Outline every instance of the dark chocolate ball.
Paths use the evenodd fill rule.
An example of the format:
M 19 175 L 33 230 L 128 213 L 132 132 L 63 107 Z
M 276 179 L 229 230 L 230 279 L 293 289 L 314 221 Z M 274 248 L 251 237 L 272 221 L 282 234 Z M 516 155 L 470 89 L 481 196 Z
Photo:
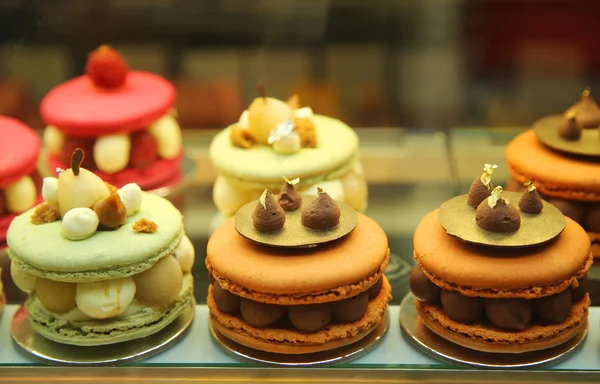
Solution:
M 293 326 L 299 330 L 310 332 L 315 332 L 320 330 L 327 326 L 331 322 L 332 312 L 331 307 L 327 304 L 315 304 L 311 305 L 300 305 L 289 307 L 288 316 Z
M 383 278 L 381 277 L 374 285 L 370 287 L 368 291 L 369 299 L 370 300 L 371 300 L 378 296 L 381 290 L 383 282 Z
M 362 318 L 366 311 L 369 303 L 369 293 L 366 291 L 356 296 L 332 303 L 333 313 L 333 318 L 339 322 L 353 322 Z
M 600 232 L 600 204 L 589 204 L 586 208 L 585 218 L 583 223 L 583 227 L 587 230 L 593 232 Z
M 572 302 L 571 291 L 566 289 L 565 291 L 549 296 L 533 300 L 533 308 L 535 315 L 545 322 L 552 323 L 559 323 L 566 320 L 571 311 Z
M 571 291 L 572 303 L 575 303 L 583 299 L 585 295 L 588 291 L 588 287 L 589 283 L 587 272 L 579 279 L 578 280 L 579 286 L 576 288 L 569 290 Z
M 453 320 L 465 324 L 470 324 L 479 320 L 483 317 L 484 309 L 483 299 L 479 298 L 462 296 L 459 292 L 441 290 L 441 301 L 445 314 Z
M 278 305 L 256 302 L 248 299 L 242 298 L 240 305 L 240 311 L 245 321 L 257 327 L 265 327 L 276 323 L 285 313 L 286 307 Z
M 476 222 L 479 227 L 485 230 L 496 233 L 508 233 L 517 231 L 520 227 L 521 219 L 520 213 L 514 205 L 508 204 L 503 200 L 499 200 L 493 208 L 489 206 L 488 201 L 484 200 L 476 209 Z
M 415 297 L 421 301 L 428 304 L 436 304 L 440 302 L 440 288 L 428 279 L 422 271 L 419 265 L 415 265 L 410 275 L 409 284 L 410 284 L 410 288 Z
M 488 186 L 485 186 L 481 180 L 481 177 L 477 177 L 472 183 L 469 190 L 468 195 L 467 204 L 472 207 L 476 209 L 479 204 L 490 196 L 494 188 L 491 180 Z
M 217 283 L 212 283 L 212 292 L 213 298 L 217 306 L 221 311 L 226 313 L 233 314 L 238 313 L 240 308 L 241 297 L 237 296 L 226 290 L 220 287 Z
M 532 309 L 532 304 L 529 300 L 521 299 L 485 299 L 485 311 L 488 318 L 493 324 L 499 328 L 506 330 L 517 331 L 523 330 L 531 321 L 533 312 Z
M 579 223 L 582 223 L 583 219 L 583 205 L 581 202 L 562 199 L 552 198 L 547 201 L 557 208 L 566 216 Z

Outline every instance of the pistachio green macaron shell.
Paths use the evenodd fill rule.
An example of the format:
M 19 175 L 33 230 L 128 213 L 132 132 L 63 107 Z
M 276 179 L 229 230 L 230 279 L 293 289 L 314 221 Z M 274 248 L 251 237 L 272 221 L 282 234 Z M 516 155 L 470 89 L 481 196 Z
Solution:
M 30 219 L 34 209 L 29 210 L 14 219 L 8 231 L 7 238 L 9 249 L 9 257 L 25 271 L 33 275 L 59 281 L 72 282 L 97 281 L 129 276 L 142 272 L 152 267 L 157 261 L 171 253 L 177 246 L 184 235 L 182 214 L 167 200 L 156 195 L 143 192 L 142 204 L 139 212 L 129 217 L 126 224 L 114 231 L 98 231 L 87 239 L 76 241 L 66 239 L 61 232 L 61 221 L 38 225 L 32 224 Z M 159 227 L 155 233 L 138 233 L 133 230 L 133 224 L 143 218 L 154 221 Z
M 316 148 L 304 148 L 299 152 L 289 155 L 283 155 L 274 151 L 272 147 L 256 145 L 249 149 L 245 149 L 234 146 L 230 140 L 230 126 L 215 136 L 210 146 L 210 157 L 214 165 L 220 173 L 234 180 L 248 181 L 260 183 L 281 183 L 282 177 L 306 179 L 330 173 L 341 168 L 347 168 L 356 157 L 359 147 L 359 139 L 354 130 L 339 120 L 321 115 L 315 115 L 317 144 Z M 262 164 L 268 164 L 268 166 L 259 166 Z

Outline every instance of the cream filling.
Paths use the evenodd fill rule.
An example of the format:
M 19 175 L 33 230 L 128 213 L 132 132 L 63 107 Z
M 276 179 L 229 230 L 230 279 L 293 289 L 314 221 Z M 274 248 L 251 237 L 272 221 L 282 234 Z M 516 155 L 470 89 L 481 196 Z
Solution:
M 5 197 L 5 205 L 4 212 L 0 212 L 1 215 L 6 212 L 11 213 L 19 213 L 27 210 L 34 206 L 37 198 L 37 188 L 30 174 L 22 177 L 18 180 L 2 189 L 0 189 L 0 193 Z
M 336 200 L 343 201 L 351 206 L 356 210 L 362 211 L 366 208 L 368 195 L 366 183 L 358 157 L 349 164 L 343 167 L 347 173 L 339 172 L 302 180 L 295 186 L 299 191 L 308 194 L 316 194 L 316 186 L 320 187 Z M 213 190 L 213 199 L 217 208 L 227 216 L 231 216 L 244 205 L 259 198 L 263 191 L 268 188 L 275 192 L 280 189 L 282 182 L 278 185 L 245 182 L 238 179 L 233 179 L 221 173 L 217 178 Z
M 61 314 L 54 313 L 47 310 L 39 300 L 37 297 L 35 300 L 36 305 L 39 305 L 47 311 L 51 315 L 55 318 L 60 320 L 73 321 L 79 321 L 96 320 L 91 317 L 84 314 L 80 309 L 76 307 L 68 312 Z M 157 309 L 148 306 L 140 302 L 136 299 L 134 299 L 124 312 L 120 315 L 113 319 L 119 319 L 142 312 L 153 312 Z
M 142 131 L 137 131 L 132 133 L 122 134 L 118 134 L 96 137 L 94 145 L 94 151 L 93 155 L 96 165 L 100 171 L 111 174 L 118 172 L 124 169 L 128 166 L 130 158 L 131 134 Z M 181 151 L 182 145 L 182 138 L 181 129 L 176 119 L 176 114 L 171 111 L 149 125 L 146 131 L 154 137 L 157 142 L 158 157 L 165 159 L 172 159 L 178 156 Z M 60 156 L 65 142 L 69 136 L 64 134 L 60 129 L 54 126 L 46 126 L 43 137 L 45 147 L 55 156 Z

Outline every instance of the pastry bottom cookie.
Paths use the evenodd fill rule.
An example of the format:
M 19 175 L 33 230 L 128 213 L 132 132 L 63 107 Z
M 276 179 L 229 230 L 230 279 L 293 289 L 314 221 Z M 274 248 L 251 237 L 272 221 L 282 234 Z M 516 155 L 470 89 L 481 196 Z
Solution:
M 241 317 L 224 313 L 218 309 L 212 295 L 212 287 L 210 288 L 207 303 L 214 328 L 224 336 L 244 346 L 266 352 L 284 354 L 299 354 L 320 352 L 337 348 L 359 341 L 379 326 L 384 319 L 388 303 L 391 298 L 391 286 L 384 276 L 381 290 L 377 296 L 371 300 L 363 317 L 356 321 L 350 323 L 332 324 L 317 332 L 304 332 L 291 329 L 270 327 L 266 328 L 258 328 L 247 323 Z
M 489 353 L 523 353 L 546 349 L 562 344 L 574 337 L 587 326 L 587 319 L 590 302 L 589 294 L 586 294 L 584 298 L 578 302 L 573 304 L 570 315 L 562 323 L 542 325 L 533 323 L 522 331 L 514 332 L 501 330 L 489 324 L 477 323 L 469 325 L 457 322 L 451 319 L 446 315 L 441 307 L 425 304 L 415 299 L 416 307 L 420 318 L 427 327 L 442 338 L 466 348 Z
M 176 319 L 188 306 L 193 299 L 193 278 L 191 274 L 185 274 L 179 297 L 171 306 L 163 310 L 158 310 L 150 308 L 145 308 L 141 311 L 127 316 L 104 320 L 71 321 L 58 319 L 44 308 L 36 298 L 35 294 L 31 295 L 25 304 L 28 311 L 29 320 L 33 330 L 46 338 L 58 343 L 79 346 L 96 346 L 120 343 L 149 336 L 160 331 Z

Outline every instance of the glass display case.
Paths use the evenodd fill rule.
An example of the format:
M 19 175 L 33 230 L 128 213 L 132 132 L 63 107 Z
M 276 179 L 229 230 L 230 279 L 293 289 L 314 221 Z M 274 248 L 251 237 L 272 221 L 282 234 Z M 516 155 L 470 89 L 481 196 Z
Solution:
M 114 0 L 101 2 L 74 0 L 46 1 L 0 0 L 0 114 L 18 118 L 42 134 L 45 125 L 40 112 L 40 102 L 52 88 L 84 72 L 88 53 L 103 43 L 116 47 L 132 67 L 162 75 L 175 85 L 177 117 L 183 133 L 185 179 L 178 188 L 161 190 L 183 213 L 186 231 L 196 250 L 194 272 L 195 319 L 187 335 L 176 346 L 147 359 L 117 367 L 50 366 L 21 353 L 10 339 L 11 318 L 26 297 L 10 282 L 10 276 L 3 275 L 7 304 L 0 322 L 0 380 L 26 382 L 71 381 L 212 382 L 477 382 L 594 382 L 599 372 L 600 310 L 590 308 L 588 334 L 582 346 L 555 366 L 509 370 L 465 368 L 435 359 L 415 348 L 403 334 L 399 324 L 399 306 L 409 290 L 409 275 L 414 265 L 413 234 L 422 217 L 452 197 L 466 193 L 484 163 L 500 165 L 493 175 L 496 186 L 508 183 L 511 177 L 505 161 L 505 146 L 541 116 L 561 112 L 578 98 L 582 89 L 598 84 L 596 42 L 593 32 L 600 5 L 588 0 L 574 5 L 567 1 L 385 1 L 273 1 Z M 209 145 L 216 134 L 239 119 L 241 113 L 256 96 L 255 83 L 262 82 L 270 95 L 285 100 L 294 93 L 317 113 L 339 118 L 355 129 L 360 141 L 361 160 L 369 192 L 366 213 L 382 227 L 389 238 L 390 260 L 385 273 L 392 286 L 393 298 L 388 312 L 389 328 L 379 346 L 355 360 L 326 368 L 269 367 L 242 360 L 222 350 L 209 332 L 206 302 L 210 276 L 203 262 L 214 219 L 219 213 L 213 201 L 213 186 L 218 175 L 209 157 Z M 594 306 L 600 302 L 600 273 L 591 267 L 589 292 Z M 41 156 L 40 167 L 48 167 Z

